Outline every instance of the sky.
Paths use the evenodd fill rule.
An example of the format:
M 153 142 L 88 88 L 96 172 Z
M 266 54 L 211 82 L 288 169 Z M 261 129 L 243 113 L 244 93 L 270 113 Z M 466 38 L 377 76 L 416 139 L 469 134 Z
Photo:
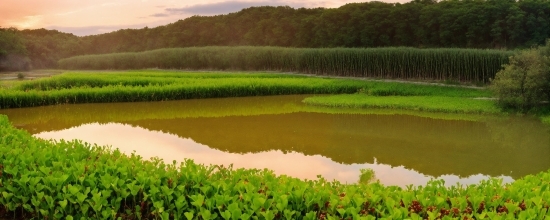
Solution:
M 227 1 L 205 0 L 199 1 L 183 0 L 55 0 L 0 0 L 0 27 L 15 27 L 19 29 L 36 29 L 40 28 L 53 29 L 81 36 L 105 33 L 128 28 L 132 29 L 165 25 L 195 15 L 201 15 L 205 16 L 223 14 L 240 11 L 242 9 L 254 6 L 281 6 L 286 5 L 296 8 L 304 7 L 309 8 L 323 7 L 328 8 L 336 8 L 348 3 L 357 2 L 357 0 L 323 0 L 319 1 L 309 0 L 237 0 Z M 384 0 L 388 2 L 397 2 L 401 0 Z

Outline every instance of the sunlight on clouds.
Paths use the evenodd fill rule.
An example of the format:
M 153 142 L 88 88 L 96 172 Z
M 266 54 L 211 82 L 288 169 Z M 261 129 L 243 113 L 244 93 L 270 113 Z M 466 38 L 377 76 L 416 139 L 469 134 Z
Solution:
M 285 0 L 243 0 L 221 1 L 208 0 L 200 1 L 183 0 L 179 1 L 169 0 L 159 0 L 155 1 L 143 0 L 139 1 L 131 0 L 81 0 L 77 1 L 71 0 L 1 0 L 2 4 L 10 7 L 0 7 L 0 26 L 13 26 L 21 29 L 30 28 L 30 29 L 60 27 L 65 29 L 78 28 L 103 27 L 142 28 L 146 26 L 154 27 L 171 23 L 195 15 L 205 15 L 224 14 L 237 11 L 254 6 L 277 6 L 288 5 L 295 8 L 304 7 L 308 8 L 325 7 L 330 8 L 339 7 L 345 4 L 358 1 L 348 0 L 339 1 Z M 402 0 L 383 0 L 387 2 L 406 2 Z M 110 29 L 104 29 L 100 31 L 113 31 Z M 106 33 L 104 32 L 94 32 L 93 34 Z
M 36 26 L 42 21 L 43 17 L 42 15 L 35 15 L 33 16 L 25 16 L 23 20 L 21 21 L 12 23 L 13 26 L 18 27 L 22 29 L 35 27 Z

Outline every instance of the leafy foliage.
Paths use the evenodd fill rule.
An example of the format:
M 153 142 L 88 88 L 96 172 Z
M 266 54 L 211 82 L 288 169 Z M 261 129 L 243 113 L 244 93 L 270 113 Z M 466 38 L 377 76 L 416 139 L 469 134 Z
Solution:
M 528 110 L 539 105 L 543 101 L 548 101 L 550 98 L 550 57 L 544 53 L 550 46 L 550 41 L 546 48 L 541 48 L 526 50 L 510 58 L 510 64 L 505 65 L 503 70 L 498 72 L 495 79 L 492 83 L 491 87 L 499 99 L 499 103 L 507 107 L 511 107 L 524 110 Z
M 360 169 L 360 174 L 361 172 L 358 183 L 362 184 L 366 184 L 374 182 L 376 179 L 375 171 L 372 169 L 369 168 L 365 169 Z
M 398 47 L 402 46 L 417 47 L 506 48 L 527 47 L 544 43 L 549 34 L 548 18 L 550 13 L 550 4 L 545 1 L 532 0 L 516 1 L 486 1 L 482 0 L 462 1 L 421 1 L 417 0 L 404 3 L 367 2 L 347 4 L 338 8 L 292 8 L 287 6 L 273 7 L 268 6 L 247 8 L 235 13 L 213 16 L 195 16 L 169 24 L 153 28 L 126 29 L 104 34 L 82 37 L 78 54 L 95 54 L 142 51 L 163 48 L 210 46 L 270 46 L 312 48 L 351 47 Z
M 64 33 L 54 30 L 36 29 L 34 30 L 21 30 L 20 35 L 25 44 L 27 51 L 27 55 L 31 62 L 33 68 L 37 69 L 48 68 L 55 68 L 59 59 L 76 55 L 80 52 L 79 51 L 81 40 L 72 34 Z
M 0 27 L 0 71 L 7 70 L 26 70 L 30 68 L 30 60 L 26 57 L 27 51 L 23 40 L 21 39 L 20 34 L 16 29 L 12 28 L 6 29 Z

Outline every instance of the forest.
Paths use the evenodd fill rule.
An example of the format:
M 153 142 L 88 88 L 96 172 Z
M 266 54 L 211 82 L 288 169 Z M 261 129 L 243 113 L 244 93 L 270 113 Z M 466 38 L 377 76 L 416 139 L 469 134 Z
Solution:
M 519 48 L 527 48 L 543 44 L 550 34 L 550 0 L 447 0 L 443 1 L 423 0 L 414 0 L 403 4 L 398 3 L 368 2 L 347 4 L 339 8 L 293 8 L 286 6 L 274 7 L 268 6 L 247 8 L 235 13 L 213 16 L 194 16 L 169 24 L 153 28 L 146 27 L 141 29 L 124 29 L 109 33 L 80 37 L 55 30 L 38 29 L 32 30 L 20 30 L 5 27 L 0 29 L 0 70 L 8 70 L 38 68 L 55 68 L 59 59 L 78 55 L 123 52 L 135 52 L 163 48 L 211 46 L 268 46 L 310 48 L 328 48 L 339 47 L 354 48 L 387 47 L 446 48 L 484 48 L 509 50 Z

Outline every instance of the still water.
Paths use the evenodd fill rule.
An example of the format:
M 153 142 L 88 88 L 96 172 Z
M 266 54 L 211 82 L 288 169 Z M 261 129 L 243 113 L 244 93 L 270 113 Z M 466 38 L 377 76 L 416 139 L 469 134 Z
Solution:
M 335 109 L 306 106 L 300 102 L 305 96 L 272 96 L 174 101 L 162 102 L 92 104 L 64 105 L 17 109 L 0 110 L 0 114 L 6 114 L 14 125 L 44 139 L 77 139 L 101 145 L 110 145 L 127 153 L 135 152 L 145 158 L 160 157 L 169 163 L 191 157 L 196 163 L 233 165 L 238 168 L 268 168 L 278 173 L 305 179 L 316 179 L 318 174 L 327 179 L 350 183 L 358 182 L 361 168 L 372 168 L 377 178 L 382 184 L 405 186 L 411 184 L 424 184 L 432 178 L 444 179 L 447 185 L 476 183 L 489 177 L 500 177 L 507 183 L 528 174 L 533 174 L 550 169 L 550 130 L 535 119 L 523 117 L 483 117 L 475 115 L 458 115 L 379 110 Z

